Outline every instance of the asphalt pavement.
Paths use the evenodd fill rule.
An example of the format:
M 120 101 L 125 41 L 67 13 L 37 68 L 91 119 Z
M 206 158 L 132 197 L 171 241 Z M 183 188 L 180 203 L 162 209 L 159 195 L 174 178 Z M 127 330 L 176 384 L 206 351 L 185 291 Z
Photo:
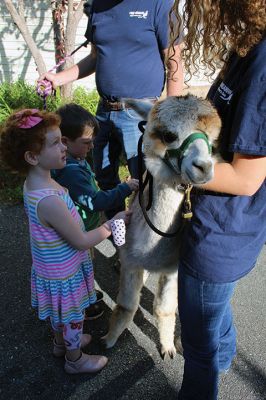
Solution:
M 52 355 L 52 337 L 49 324 L 38 320 L 30 305 L 30 268 L 31 262 L 27 222 L 22 205 L 12 206 L 0 205 L 0 276 L 1 280 L 0 303 L 1 307 L 0 324 L 0 398 L 9 400 L 13 399 L 20 400 L 36 399 L 45 400 L 77 399 L 104 400 L 167 400 L 177 399 L 177 394 L 182 380 L 183 360 L 179 354 L 174 359 L 161 360 L 158 350 L 159 341 L 154 319 L 152 315 L 152 306 L 157 280 L 156 275 L 150 275 L 142 291 L 141 303 L 130 329 L 124 332 L 113 349 L 105 350 L 100 341 L 100 337 L 104 335 L 108 328 L 108 322 L 118 290 L 119 276 L 113 266 L 117 258 L 114 247 L 108 240 L 96 247 L 94 260 L 96 284 L 104 293 L 104 315 L 95 322 L 85 322 L 85 331 L 93 334 L 93 342 L 86 350 L 93 354 L 105 354 L 110 358 L 106 368 L 96 375 L 84 375 L 68 376 L 63 369 L 63 360 L 54 359 Z M 266 247 L 265 245 L 256 267 L 250 274 L 239 282 L 233 301 L 233 305 L 238 336 L 238 352 L 231 369 L 226 375 L 221 376 L 219 396 L 219 400 L 266 400 L 266 314 L 265 310 L 266 298 Z M 178 335 L 180 328 L 177 322 L 176 330 Z

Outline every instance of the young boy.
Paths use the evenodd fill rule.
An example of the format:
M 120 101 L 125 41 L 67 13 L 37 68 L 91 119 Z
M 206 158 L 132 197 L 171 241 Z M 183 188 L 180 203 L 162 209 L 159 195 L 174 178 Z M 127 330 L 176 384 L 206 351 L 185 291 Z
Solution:
M 82 218 L 87 231 L 97 227 L 100 219 L 100 211 L 110 211 L 117 208 L 133 191 L 138 189 L 138 180 L 134 179 L 129 179 L 126 183 L 122 183 L 118 185 L 113 189 L 105 191 L 99 190 L 90 166 L 86 159 L 89 151 L 93 149 L 93 141 L 98 129 L 98 123 L 95 117 L 81 106 L 71 103 L 60 107 L 57 111 L 61 118 L 61 122 L 60 127 L 62 135 L 62 141 L 67 147 L 67 159 L 66 166 L 62 169 L 54 171 L 54 179 L 61 185 L 67 188 L 71 197 L 75 204 Z M 86 319 L 95 319 L 101 316 L 103 311 L 98 303 L 86 310 Z M 97 295 L 97 302 L 101 301 L 103 297 L 102 292 L 96 291 Z

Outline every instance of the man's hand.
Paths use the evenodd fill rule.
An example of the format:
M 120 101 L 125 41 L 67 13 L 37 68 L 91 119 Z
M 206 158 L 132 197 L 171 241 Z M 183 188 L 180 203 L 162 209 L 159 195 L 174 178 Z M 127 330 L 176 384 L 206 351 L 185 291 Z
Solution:
M 38 82 L 42 80 L 46 80 L 51 82 L 52 84 L 53 89 L 56 89 L 59 85 L 60 87 L 60 80 L 58 79 L 58 75 L 51 72 L 47 72 L 43 74 L 38 78 Z

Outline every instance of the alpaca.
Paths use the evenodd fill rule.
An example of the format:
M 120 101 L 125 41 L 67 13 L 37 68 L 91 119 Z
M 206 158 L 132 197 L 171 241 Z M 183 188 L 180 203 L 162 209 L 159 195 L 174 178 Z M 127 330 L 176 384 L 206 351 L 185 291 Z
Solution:
M 128 104 L 138 112 L 147 122 L 143 140 L 143 150 L 146 168 L 153 175 L 153 199 L 152 206 L 148 212 L 149 218 L 156 227 L 165 232 L 172 232 L 177 230 L 181 223 L 181 208 L 185 192 L 180 188 L 180 184 L 191 183 L 196 186 L 212 179 L 214 159 L 210 153 L 208 143 L 200 137 L 188 144 L 180 160 L 176 157 L 169 158 L 172 168 L 163 161 L 167 151 L 179 148 L 184 141 L 193 132 L 205 132 L 210 143 L 216 140 L 220 131 L 221 123 L 217 113 L 208 100 L 204 100 L 191 95 L 178 97 L 169 97 L 159 102 L 154 105 L 146 101 L 127 100 Z M 144 218 L 136 195 L 131 205 L 132 217 L 126 233 L 126 243 L 120 249 L 121 268 L 119 293 L 117 299 L 117 304 L 111 316 L 109 331 L 103 339 L 108 349 L 116 343 L 119 336 L 132 320 L 139 304 L 141 289 L 143 285 L 143 270 L 159 273 L 158 288 L 153 307 L 159 333 L 162 358 L 168 355 L 172 358 L 175 354 L 174 336 L 177 302 L 177 274 L 179 251 L 179 244 L 182 237 L 182 230 L 177 236 L 170 238 L 163 237 L 154 232 L 148 225 Z M 144 190 L 144 198 L 147 202 L 147 189 Z

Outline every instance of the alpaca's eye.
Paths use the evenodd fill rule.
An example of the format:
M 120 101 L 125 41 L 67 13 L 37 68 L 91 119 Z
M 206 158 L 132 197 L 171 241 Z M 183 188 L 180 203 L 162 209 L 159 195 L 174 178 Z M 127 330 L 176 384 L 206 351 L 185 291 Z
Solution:
M 163 127 L 159 129 L 154 129 L 152 133 L 149 135 L 153 138 L 154 138 L 158 139 L 164 143 L 171 143 L 177 140 L 177 136 L 171 132 L 167 131 L 166 130 L 165 132 Z
M 163 139 L 166 143 L 170 143 L 174 142 L 177 138 L 176 135 L 170 132 L 165 132 L 167 133 L 163 133 Z

